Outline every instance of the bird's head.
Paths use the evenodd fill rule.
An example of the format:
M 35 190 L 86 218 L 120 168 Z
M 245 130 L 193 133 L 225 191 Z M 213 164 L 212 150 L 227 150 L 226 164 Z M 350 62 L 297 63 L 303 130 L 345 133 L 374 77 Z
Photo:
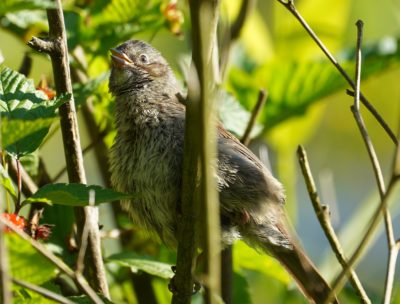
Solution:
M 167 62 L 158 51 L 148 44 L 142 41 L 136 40 L 130 40 L 116 47 L 111 49 L 111 56 L 112 66 L 109 87 L 111 93 L 116 96 L 127 94 L 145 89 L 153 83 L 157 83 L 168 84 L 169 81 L 176 82 Z

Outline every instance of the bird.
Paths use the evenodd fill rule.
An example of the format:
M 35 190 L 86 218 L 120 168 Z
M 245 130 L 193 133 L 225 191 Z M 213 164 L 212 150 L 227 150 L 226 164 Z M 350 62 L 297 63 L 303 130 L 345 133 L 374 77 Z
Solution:
M 117 132 L 110 153 L 111 183 L 116 190 L 126 193 L 138 193 L 138 198 L 121 201 L 122 206 L 130 215 L 133 221 L 145 230 L 153 231 L 168 247 L 177 247 L 177 212 L 179 208 L 182 179 L 183 153 L 185 121 L 185 106 L 178 98 L 183 90 L 167 61 L 158 51 L 149 44 L 140 40 L 129 40 L 111 49 L 111 71 L 109 81 L 109 90 L 115 99 L 115 124 Z M 217 123 L 217 155 L 216 181 L 220 201 L 221 237 L 223 246 L 231 244 L 238 239 L 243 239 L 248 245 L 275 257 L 293 277 L 301 290 L 311 303 L 323 303 L 332 289 L 318 271 L 299 244 L 288 226 L 284 210 L 285 194 L 283 186 L 257 157 L 232 134 Z M 335 296 L 332 303 L 339 303 Z

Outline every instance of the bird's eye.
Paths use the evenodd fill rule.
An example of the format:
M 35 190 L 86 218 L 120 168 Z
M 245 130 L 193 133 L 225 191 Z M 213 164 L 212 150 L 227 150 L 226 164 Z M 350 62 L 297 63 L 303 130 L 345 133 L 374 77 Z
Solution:
M 149 62 L 149 60 L 147 55 L 145 54 L 141 54 L 139 57 L 140 62 L 144 64 L 150 63 Z

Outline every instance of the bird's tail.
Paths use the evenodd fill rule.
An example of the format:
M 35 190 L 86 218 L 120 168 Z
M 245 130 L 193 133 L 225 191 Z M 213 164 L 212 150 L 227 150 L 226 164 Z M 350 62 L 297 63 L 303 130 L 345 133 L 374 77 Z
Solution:
M 291 249 L 268 245 L 267 252 L 272 255 L 280 262 L 296 281 L 303 293 L 316 304 L 325 303 L 326 300 L 331 290 L 328 284 L 299 246 L 293 245 Z M 339 303 L 335 296 L 331 303 Z
M 274 256 L 294 278 L 301 290 L 311 303 L 320 304 L 325 302 L 331 290 L 328 284 L 318 271 L 311 261 L 306 255 L 300 246 L 293 241 L 283 224 L 276 226 L 271 233 L 271 226 L 267 227 L 266 225 L 260 224 L 250 221 L 245 229 L 241 229 L 242 236 L 246 242 L 253 246 L 259 247 L 268 254 Z M 335 296 L 330 303 L 339 303 Z M 272 238 L 268 237 L 275 234 Z

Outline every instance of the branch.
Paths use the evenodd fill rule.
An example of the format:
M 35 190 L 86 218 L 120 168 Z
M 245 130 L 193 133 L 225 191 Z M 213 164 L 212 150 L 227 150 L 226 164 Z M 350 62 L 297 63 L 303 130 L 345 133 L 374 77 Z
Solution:
M 387 205 L 387 201 L 392 189 L 396 183 L 395 172 L 392 176 L 386 191 L 382 172 L 374 147 L 367 131 L 366 127 L 359 110 L 359 100 L 361 96 L 360 89 L 361 50 L 362 30 L 363 23 L 359 20 L 356 24 L 358 29 L 357 42 L 356 77 L 356 82 L 354 96 L 354 104 L 351 108 L 367 150 L 372 165 L 380 196 L 381 203 L 373 215 L 370 226 L 362 239 L 359 245 L 348 262 L 347 267 L 344 267 L 342 271 L 336 279 L 332 287 L 331 296 L 337 290 L 342 287 L 345 275 L 349 272 L 350 267 L 354 265 L 362 255 L 373 234 L 379 223 L 380 216 L 382 213 L 385 220 L 386 235 L 388 242 L 389 252 L 389 256 L 385 288 L 385 296 L 384 303 L 389 303 L 392 291 L 393 283 L 394 269 L 397 257 L 397 245 L 394 239 L 391 217 Z
M 47 249 L 42 244 L 28 236 L 27 234 L 22 231 L 12 223 L 4 218 L 0 217 L 1 224 L 5 225 L 11 229 L 15 233 L 20 237 L 31 244 L 35 249 L 58 268 L 62 272 L 74 280 L 77 284 L 94 303 L 99 304 L 103 304 L 103 302 L 96 293 L 90 286 L 87 282 L 84 277 L 79 274 L 74 272 L 71 268 L 60 259 Z
M 218 14 L 218 0 L 189 1 L 192 24 L 193 62 L 188 82 L 188 100 L 186 111 L 182 196 L 182 219 L 178 227 L 178 249 L 176 271 L 176 275 L 173 281 L 174 292 L 172 303 L 189 303 L 193 289 L 193 275 L 195 255 L 199 244 L 203 248 L 206 264 L 199 277 L 204 285 L 205 289 L 206 303 L 214 303 L 219 296 L 220 272 L 220 238 L 218 193 L 216 189 L 213 164 L 216 156 L 216 144 L 215 115 L 212 110 L 218 74 L 215 57 L 217 52 L 216 33 Z M 195 243 L 201 234 L 201 244 Z M 200 181 L 200 187 L 196 187 L 196 181 Z M 200 176 L 198 167 L 202 171 Z M 202 232 L 197 232 L 199 227 Z
M 265 104 L 267 96 L 267 92 L 263 89 L 260 89 L 257 102 L 252 112 L 247 126 L 243 136 L 242 135 L 241 141 L 246 147 L 249 143 L 251 138 L 250 139 L 251 132 L 255 124 L 257 117 L 260 113 Z
M 354 116 L 367 149 L 372 165 L 380 196 L 382 200 L 385 192 L 385 186 L 382 171 L 373 145 L 360 112 L 360 100 L 361 66 L 361 46 L 363 30 L 363 22 L 359 19 L 356 24 L 358 28 L 356 54 L 356 71 L 355 76 L 356 82 L 354 98 L 354 104 L 351 108 Z M 385 286 L 385 303 L 389 303 L 391 296 L 393 284 L 393 277 L 389 276 L 394 275 L 394 271 L 389 268 L 395 265 L 397 254 L 397 250 L 391 250 L 396 247 L 393 231 L 391 216 L 389 211 L 386 206 L 382 211 L 384 216 L 386 232 L 388 243 L 389 254 L 387 274 Z
M 52 300 L 58 303 L 67 304 L 74 304 L 74 302 L 63 296 L 42 287 L 32 284 L 28 282 L 22 281 L 15 278 L 12 279 L 13 283 L 37 293 L 48 299 Z
M 231 43 L 237 39 L 239 38 L 242 29 L 244 25 L 246 20 L 253 10 L 256 3 L 256 1 L 254 0 L 242 0 L 242 4 L 239 10 L 239 14 L 234 22 L 231 26 L 230 31 L 230 39 Z
M 335 254 L 337 259 L 344 269 L 348 267 L 343 250 L 331 224 L 330 217 L 330 212 L 327 205 L 322 205 L 316 189 L 315 183 L 311 171 L 305 150 L 302 146 L 299 146 L 297 152 L 299 162 L 306 184 L 310 199 L 322 229 L 329 242 L 332 249 Z M 349 268 L 349 280 L 361 301 L 363 303 L 371 303 L 371 302 L 355 272 L 350 266 Z
M 285 0 L 276 0 L 280 3 L 296 18 L 307 32 L 320 48 L 336 68 L 346 80 L 354 90 L 355 88 L 355 84 L 349 75 L 345 71 L 334 57 L 318 37 L 296 9 L 293 0 L 283 1 Z M 399 144 L 398 140 L 393 132 L 385 121 L 380 115 L 377 111 L 360 91 L 360 100 L 375 118 L 396 146 Z
M 60 107 L 59 111 L 61 120 L 60 120 L 64 146 L 65 155 L 69 181 L 86 184 L 86 179 L 83 162 L 75 106 L 72 93 L 72 87 L 69 66 L 68 53 L 65 28 L 61 0 L 56 0 L 56 9 L 48 9 L 47 14 L 49 26 L 49 37 L 45 40 L 34 37 L 28 44 L 39 51 L 48 53 L 51 56 L 54 78 L 57 94 L 69 93 L 71 97 L 67 102 Z M 75 209 L 78 231 L 78 235 L 81 236 L 84 224 L 87 220 L 90 224 L 88 242 L 88 251 L 86 257 L 87 275 L 92 286 L 107 297 L 109 297 L 109 292 L 106 279 L 104 265 L 102 259 L 100 244 L 100 238 L 98 224 L 98 208 L 84 207 Z
M 256 0 L 242 0 L 241 7 L 240 7 L 238 15 L 233 23 L 230 27 L 229 32 L 224 35 L 223 38 L 220 55 L 220 65 L 221 79 L 225 75 L 226 67 L 228 62 L 230 50 L 232 45 L 234 41 L 238 39 L 246 21 L 253 10 L 256 4 Z

